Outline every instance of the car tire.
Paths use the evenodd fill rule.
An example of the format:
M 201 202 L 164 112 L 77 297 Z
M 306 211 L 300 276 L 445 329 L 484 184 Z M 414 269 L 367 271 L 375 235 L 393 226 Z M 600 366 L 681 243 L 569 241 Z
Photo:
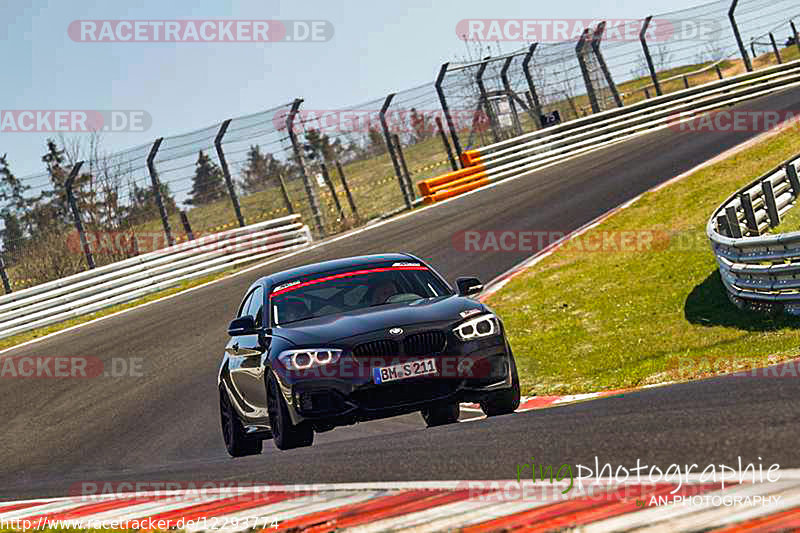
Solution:
M 450 424 L 457 422 L 460 414 L 459 402 L 452 402 L 450 403 L 438 405 L 421 410 L 421 413 L 427 427 L 432 427 Z
M 521 395 L 518 374 L 513 354 L 509 350 L 510 360 L 510 368 L 512 380 L 512 384 L 511 388 L 491 393 L 480 402 L 480 406 L 485 415 L 489 417 L 513 413 L 519 407 Z
M 230 402 L 228 395 L 223 386 L 219 388 L 221 425 L 224 442 L 228 453 L 233 457 L 240 457 L 260 454 L 262 451 L 262 440 L 258 438 L 248 437 L 241 422 L 235 412 Z
M 271 372 L 267 379 L 267 398 L 269 419 L 274 443 L 278 449 L 285 450 L 312 445 L 314 436 L 313 426 L 306 421 L 296 425 L 292 423 L 285 400 L 279 390 L 277 380 Z

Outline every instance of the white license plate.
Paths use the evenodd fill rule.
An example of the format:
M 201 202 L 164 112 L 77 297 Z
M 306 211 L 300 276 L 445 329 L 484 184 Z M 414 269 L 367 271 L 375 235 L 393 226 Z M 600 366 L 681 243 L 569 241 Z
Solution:
M 436 360 L 432 358 L 430 359 L 419 360 L 385 367 L 377 367 L 373 369 L 373 376 L 376 384 L 425 375 L 433 374 L 437 373 Z

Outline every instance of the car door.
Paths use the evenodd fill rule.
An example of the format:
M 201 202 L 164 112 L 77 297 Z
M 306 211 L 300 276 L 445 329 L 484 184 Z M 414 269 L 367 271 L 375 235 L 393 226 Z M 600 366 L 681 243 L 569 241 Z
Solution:
M 266 348 L 263 334 L 256 333 L 251 334 L 232 336 L 226 349 L 229 357 L 229 369 L 232 385 L 239 400 L 242 414 L 250 418 L 259 419 L 266 417 L 266 392 L 264 378 L 264 370 L 261 364 L 262 355 Z M 258 330 L 263 330 L 264 298 L 263 287 L 259 285 L 251 290 L 241 306 L 237 317 L 248 315 L 256 317 L 256 326 Z

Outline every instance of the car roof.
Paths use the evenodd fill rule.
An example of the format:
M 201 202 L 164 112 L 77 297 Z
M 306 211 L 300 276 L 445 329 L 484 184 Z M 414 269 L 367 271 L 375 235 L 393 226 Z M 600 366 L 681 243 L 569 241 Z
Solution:
M 297 279 L 297 278 L 351 267 L 382 263 L 389 261 L 407 261 L 410 259 L 417 262 L 417 259 L 412 256 L 404 253 L 388 253 L 382 254 L 369 255 L 350 257 L 320 262 L 302 266 L 271 274 L 265 278 L 267 282 L 273 285 Z

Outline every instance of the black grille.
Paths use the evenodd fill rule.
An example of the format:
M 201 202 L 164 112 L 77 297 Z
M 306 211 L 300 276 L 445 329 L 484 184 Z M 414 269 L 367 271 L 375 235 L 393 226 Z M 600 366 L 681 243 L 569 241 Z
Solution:
M 377 340 L 357 345 L 353 350 L 353 354 L 357 357 L 393 357 L 399 355 L 399 347 L 397 341 L 391 340 Z
M 360 406 L 367 409 L 382 409 L 429 401 L 446 397 L 454 393 L 459 384 L 441 380 L 435 382 L 427 381 L 398 384 L 380 385 L 352 393 L 351 399 Z
M 436 355 L 444 351 L 446 340 L 445 334 L 440 331 L 427 331 L 414 334 L 407 337 L 404 341 L 404 347 L 405 355 L 412 356 L 419 356 Z

